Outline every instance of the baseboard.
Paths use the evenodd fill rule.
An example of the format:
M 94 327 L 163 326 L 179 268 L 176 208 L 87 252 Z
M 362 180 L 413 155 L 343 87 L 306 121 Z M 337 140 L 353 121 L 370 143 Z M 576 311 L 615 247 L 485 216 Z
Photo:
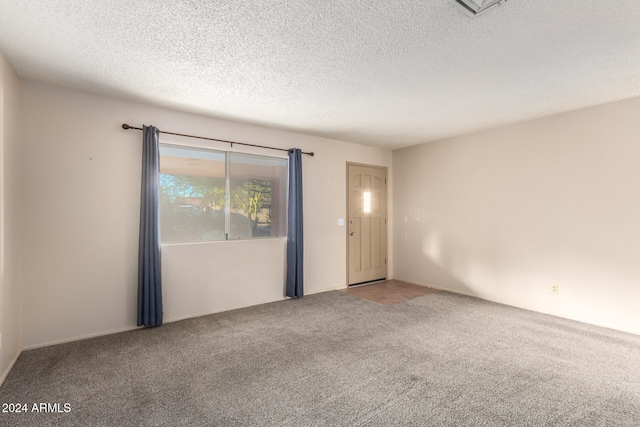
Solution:
M 409 280 L 397 279 L 398 280 L 420 286 L 424 286 L 441 291 L 462 295 L 493 303 L 520 309 L 533 312 L 552 316 L 577 322 L 603 328 L 625 333 L 640 335 L 640 333 L 636 330 L 591 321 L 587 319 L 571 316 L 561 313 L 545 310 L 538 309 L 522 305 L 496 299 L 492 299 L 485 296 L 455 289 L 451 289 L 440 287 L 432 286 L 428 284 L 414 282 Z
M 335 287 L 319 290 L 312 292 L 306 292 L 305 290 L 305 295 L 311 295 L 323 293 L 332 291 L 341 290 L 347 289 L 349 287 L 346 285 L 340 285 L 342 286 Z
M 50 341 L 43 343 L 28 345 L 23 348 L 23 350 L 29 350 L 67 343 L 103 336 L 140 329 L 143 327 L 132 326 L 123 328 L 105 331 L 79 336 L 57 340 Z M 274 302 L 283 301 L 288 298 L 284 298 L 252 304 L 246 306 L 238 307 L 215 311 L 190 314 L 185 316 L 167 317 L 164 319 L 163 323 L 170 323 L 219 313 L 242 309 L 250 307 Z M 331 291 L 335 289 L 326 289 L 315 292 L 309 294 Z M 346 286 L 342 288 L 334 288 L 337 289 L 342 289 L 346 288 Z
M 140 327 L 135 326 L 106 331 L 58 340 L 51 341 L 44 343 L 29 345 L 24 347 L 23 350 L 29 350 L 61 344 L 108 335 L 140 329 Z M 214 312 L 208 312 L 165 319 L 164 323 L 170 323 L 182 320 L 204 316 L 253 306 L 258 305 L 285 300 L 286 298 L 255 304 L 248 306 Z M 466 292 L 438 287 L 427 284 L 396 278 L 395 280 L 443 291 L 455 293 L 481 299 L 486 298 Z M 343 290 L 348 288 L 347 284 L 306 293 L 304 295 L 312 295 L 337 290 Z M 3 374 L 8 375 L 8 371 Z M 390 278 L 386 280 L 392 280 Z
M 17 353 L 17 354 L 11 362 L 7 368 L 2 374 L 0 377 L 0 385 L 1 387 L 4 382 L 4 381 L 7 377 L 21 354 L 22 350 Z
M 50 341 L 45 343 L 29 345 L 24 347 L 23 350 L 29 350 L 46 347 L 54 345 L 62 344 L 103 336 L 140 329 L 137 326 L 135 327 L 129 327 L 94 333 L 81 336 Z
M 492 301 L 475 294 L 468 292 L 441 287 L 435 286 L 429 284 L 416 282 L 415 281 L 407 280 L 399 278 L 394 279 L 396 280 L 411 284 L 441 291 L 453 293 L 467 296 L 485 300 L 493 302 L 497 301 Z M 505 303 L 497 302 L 503 304 Z
M 284 301 L 288 298 L 282 296 L 281 298 L 247 305 L 238 307 L 224 309 L 208 312 L 202 312 L 198 314 L 191 314 L 183 316 L 179 316 L 167 318 L 162 323 L 170 323 L 190 319 L 201 317 L 243 309 L 257 306 L 261 305 Z

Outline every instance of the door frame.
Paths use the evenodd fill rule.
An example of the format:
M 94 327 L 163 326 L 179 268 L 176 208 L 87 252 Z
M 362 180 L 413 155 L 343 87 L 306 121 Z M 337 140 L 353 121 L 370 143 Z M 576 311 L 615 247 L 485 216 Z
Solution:
M 349 262 L 349 205 L 350 198 L 349 177 L 349 166 L 357 166 L 380 169 L 384 170 L 385 176 L 385 209 L 384 213 L 385 217 L 385 243 L 384 247 L 385 253 L 385 277 L 388 281 L 388 248 L 389 244 L 388 235 L 388 211 L 389 207 L 388 196 L 388 167 L 384 166 L 353 162 L 346 162 L 346 167 L 345 171 L 346 177 L 346 215 L 345 230 L 346 252 L 346 286 L 349 287 Z

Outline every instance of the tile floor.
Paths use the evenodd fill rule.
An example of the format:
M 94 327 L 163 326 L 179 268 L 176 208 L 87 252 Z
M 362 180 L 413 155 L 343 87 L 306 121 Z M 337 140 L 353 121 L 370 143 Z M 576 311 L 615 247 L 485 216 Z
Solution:
M 342 291 L 351 295 L 384 305 L 388 305 L 400 302 L 420 296 L 437 292 L 437 290 L 396 280 L 389 280 L 380 282 L 364 285 L 350 287 Z

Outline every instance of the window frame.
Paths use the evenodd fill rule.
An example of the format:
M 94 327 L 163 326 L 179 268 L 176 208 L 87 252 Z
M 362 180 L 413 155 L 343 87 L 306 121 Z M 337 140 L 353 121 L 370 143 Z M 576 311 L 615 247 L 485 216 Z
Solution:
M 269 239 L 286 239 L 288 227 L 288 210 L 289 176 L 288 172 L 289 166 L 289 161 L 288 156 L 271 156 L 257 153 L 252 150 L 240 151 L 229 149 L 224 149 L 209 147 L 193 144 L 181 143 L 174 141 L 159 143 L 160 149 L 163 147 L 219 153 L 224 155 L 224 186 L 225 190 L 224 201 L 224 238 L 215 240 L 190 240 L 166 242 L 162 241 L 162 233 L 160 236 L 160 241 L 161 245 L 177 245 L 194 244 L 213 243 L 235 241 L 245 241 Z M 248 156 L 266 159 L 273 159 L 285 162 L 285 178 L 284 183 L 285 187 L 284 198 L 282 202 L 283 216 L 283 226 L 284 230 L 275 236 L 258 236 L 230 238 L 231 218 L 231 156 L 234 154 Z M 160 152 L 159 179 L 162 174 L 162 155 Z M 159 205 L 159 215 L 162 216 L 162 210 Z M 159 192 L 162 188 L 159 182 Z

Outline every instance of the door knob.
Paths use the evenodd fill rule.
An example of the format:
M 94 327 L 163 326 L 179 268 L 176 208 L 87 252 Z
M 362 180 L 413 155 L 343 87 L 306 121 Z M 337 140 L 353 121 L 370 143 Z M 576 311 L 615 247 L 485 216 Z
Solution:
M 352 231 L 350 232 L 349 233 L 350 236 L 354 236 L 356 233 Z

